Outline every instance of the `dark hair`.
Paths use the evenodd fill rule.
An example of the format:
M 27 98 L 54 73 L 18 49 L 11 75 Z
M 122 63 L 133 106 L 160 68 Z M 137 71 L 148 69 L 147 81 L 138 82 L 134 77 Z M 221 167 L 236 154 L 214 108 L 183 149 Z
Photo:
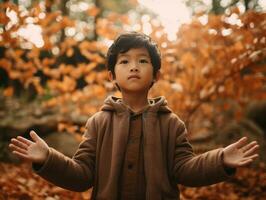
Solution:
M 157 72 L 161 67 L 161 56 L 160 52 L 156 43 L 152 41 L 150 37 L 142 33 L 134 32 L 128 32 L 122 34 L 118 36 L 108 50 L 107 55 L 106 62 L 106 66 L 108 70 L 112 72 L 113 76 L 115 77 L 114 67 L 115 67 L 117 60 L 118 54 L 120 53 L 124 53 L 133 48 L 146 48 L 149 54 L 153 68 L 153 76 L 155 76 Z

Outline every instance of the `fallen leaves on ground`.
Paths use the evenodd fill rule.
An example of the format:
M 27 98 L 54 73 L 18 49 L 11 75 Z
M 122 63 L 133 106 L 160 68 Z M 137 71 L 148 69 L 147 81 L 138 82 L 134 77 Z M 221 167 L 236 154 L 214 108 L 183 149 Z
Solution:
M 86 192 L 80 193 L 68 191 L 53 185 L 32 172 L 30 164 L 25 163 L 18 165 L 4 163 L 0 163 L 0 200 L 62 200 L 86 200 L 90 199 L 91 189 Z M 242 168 L 238 169 L 237 174 L 226 182 L 224 182 L 207 187 L 191 188 L 180 186 L 181 194 L 181 200 L 247 200 L 259 200 L 266 199 L 266 166 L 262 162 L 258 167 Z
M 193 188 L 189 188 L 182 186 L 180 187 L 181 191 L 181 200 L 266 200 L 266 167 L 264 163 L 260 163 L 257 167 L 241 168 L 238 169 L 236 175 L 230 178 L 228 181 L 206 187 Z
M 17 165 L 4 163 L 0 163 L 0 200 L 60 200 L 84 200 L 90 199 L 91 190 L 81 193 L 68 191 L 49 183 L 34 173 L 31 169 L 30 165 L 25 163 L 23 164 Z

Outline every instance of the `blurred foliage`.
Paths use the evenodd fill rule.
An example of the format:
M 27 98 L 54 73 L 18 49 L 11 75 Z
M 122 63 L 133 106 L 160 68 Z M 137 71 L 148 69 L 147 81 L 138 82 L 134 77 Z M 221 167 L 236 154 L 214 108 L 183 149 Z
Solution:
M 141 8 L 136 0 L 125 1 L 83 0 L 62 1 L 56 0 L 39 1 L 24 1 L 22 6 L 19 1 L 3 1 L 0 5 L 0 118 L 4 119 L 6 114 L 20 117 L 34 113 L 38 121 L 53 109 L 62 116 L 72 115 L 71 119 L 91 115 L 98 110 L 106 96 L 110 94 L 120 95 L 108 80 L 105 68 L 105 54 L 113 39 L 120 33 L 126 30 L 135 30 L 145 32 L 147 26 L 151 28 L 150 35 L 158 44 L 162 53 L 162 79 L 155 84 L 151 90 L 150 96 L 165 95 L 172 110 L 189 124 L 189 129 L 194 133 L 205 133 L 211 130 L 228 130 L 228 134 L 219 134 L 227 140 L 246 134 L 243 130 L 247 125 L 258 132 L 265 130 L 264 115 L 266 95 L 266 22 L 266 15 L 256 0 L 242 1 L 238 0 L 224 1 L 211 0 L 211 5 L 202 0 L 195 1 L 187 0 L 186 3 L 194 14 L 190 23 L 182 25 L 179 29 L 176 40 L 169 41 L 167 33 L 155 14 Z M 54 187 L 31 174 L 27 171 L 25 166 L 18 167 L 0 164 L 0 199 L 8 194 L 10 199 L 36 199 L 46 197 L 56 198 L 60 195 L 65 199 L 81 199 L 89 197 L 89 192 L 77 194 Z M 254 199 L 258 199 L 265 196 L 265 166 L 260 166 L 258 170 L 251 170 L 241 169 L 238 176 L 230 182 L 199 189 L 181 188 L 183 200 L 188 199 L 218 199 L 211 194 L 220 195 L 219 199 Z M 58 119 L 57 115 L 51 120 L 56 121 L 59 132 L 82 133 L 85 127 L 78 127 L 76 122 Z M 32 108 L 27 113 L 13 99 L 17 99 Z M 0 142 L 0 157 L 4 155 L 2 149 L 6 148 L 5 144 Z M 247 109 L 243 109 L 251 102 L 257 102 Z M 258 127 L 243 117 L 257 122 Z M 1 133 L 0 139 L 10 138 Z M 23 126 L 25 123 L 16 121 L 18 126 Z M 237 135 L 232 135 L 232 130 L 238 130 Z M 32 118 L 26 117 L 29 125 Z M 227 121 L 234 122 L 226 127 Z M 49 121 L 49 125 L 53 128 L 55 125 Z M 25 131 L 29 128 L 24 126 Z
M 249 10 L 261 11 L 264 9 L 263 8 L 258 0 L 208 0 L 210 1 L 202 0 L 185 0 L 186 4 L 191 8 L 193 13 L 201 12 L 212 13 L 217 14 L 217 15 L 226 13 L 228 10 L 229 9 L 236 6 L 240 8 L 245 12 Z
M 114 38 L 121 32 L 125 30 L 132 30 L 143 31 L 148 24 L 151 28 L 150 36 L 156 41 L 161 49 L 163 57 L 162 64 L 162 78 L 151 90 L 151 96 L 160 95 L 165 95 L 171 107 L 183 119 L 188 122 L 197 118 L 209 121 L 218 113 L 232 108 L 230 102 L 234 101 L 238 106 L 232 117 L 239 120 L 243 115 L 243 107 L 253 100 L 262 100 L 266 98 L 265 87 L 266 55 L 266 27 L 265 22 L 266 14 L 250 9 L 242 13 L 238 7 L 228 7 L 225 13 L 218 15 L 201 13 L 195 15 L 190 23 L 182 25 L 177 34 L 177 40 L 169 41 L 163 26 L 154 18 L 140 15 L 133 19 L 125 13 L 121 14 L 113 11 L 113 7 L 125 7 L 118 2 L 112 0 L 113 6 L 104 6 L 101 1 L 67 1 L 64 7 L 69 10 L 65 13 L 57 9 L 62 8 L 61 3 L 66 1 L 47 0 L 34 2 L 27 8 L 8 2 L 0 3 L 0 56 L 0 85 L 3 96 L 22 96 L 26 92 L 29 100 L 41 100 L 43 108 L 59 106 L 64 114 L 68 112 L 67 101 L 75 104 L 76 112 L 82 114 L 92 114 L 97 111 L 103 99 L 110 94 L 120 95 L 108 80 L 106 72 L 104 68 L 105 62 L 104 58 L 108 47 Z M 223 119 L 214 123 L 218 127 L 223 125 Z M 137 5 L 136 1 L 130 1 L 130 6 Z

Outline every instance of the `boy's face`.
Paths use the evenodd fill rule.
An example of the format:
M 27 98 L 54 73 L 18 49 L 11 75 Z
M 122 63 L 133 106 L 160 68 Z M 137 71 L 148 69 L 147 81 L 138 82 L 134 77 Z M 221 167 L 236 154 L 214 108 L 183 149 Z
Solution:
M 129 92 L 133 92 L 148 91 L 153 80 L 153 68 L 149 54 L 146 48 L 133 48 L 124 53 L 120 53 L 117 58 L 117 61 L 115 67 L 116 82 L 119 86 L 121 90 L 121 92 L 125 91 Z M 111 73 L 112 72 L 109 72 L 109 76 L 113 81 L 113 77 Z

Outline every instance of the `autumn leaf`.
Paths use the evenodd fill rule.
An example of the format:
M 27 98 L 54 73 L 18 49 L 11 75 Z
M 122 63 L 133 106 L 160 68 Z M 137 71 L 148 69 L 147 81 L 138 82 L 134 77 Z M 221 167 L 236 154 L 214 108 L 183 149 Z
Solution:
M 9 97 L 13 96 L 14 91 L 13 88 L 14 87 L 6 87 L 8 88 L 4 89 L 3 94 L 4 96 Z
M 87 10 L 87 14 L 90 16 L 96 17 L 94 16 L 96 16 L 100 13 L 100 9 L 98 7 L 94 6 L 92 7 L 91 7 Z

